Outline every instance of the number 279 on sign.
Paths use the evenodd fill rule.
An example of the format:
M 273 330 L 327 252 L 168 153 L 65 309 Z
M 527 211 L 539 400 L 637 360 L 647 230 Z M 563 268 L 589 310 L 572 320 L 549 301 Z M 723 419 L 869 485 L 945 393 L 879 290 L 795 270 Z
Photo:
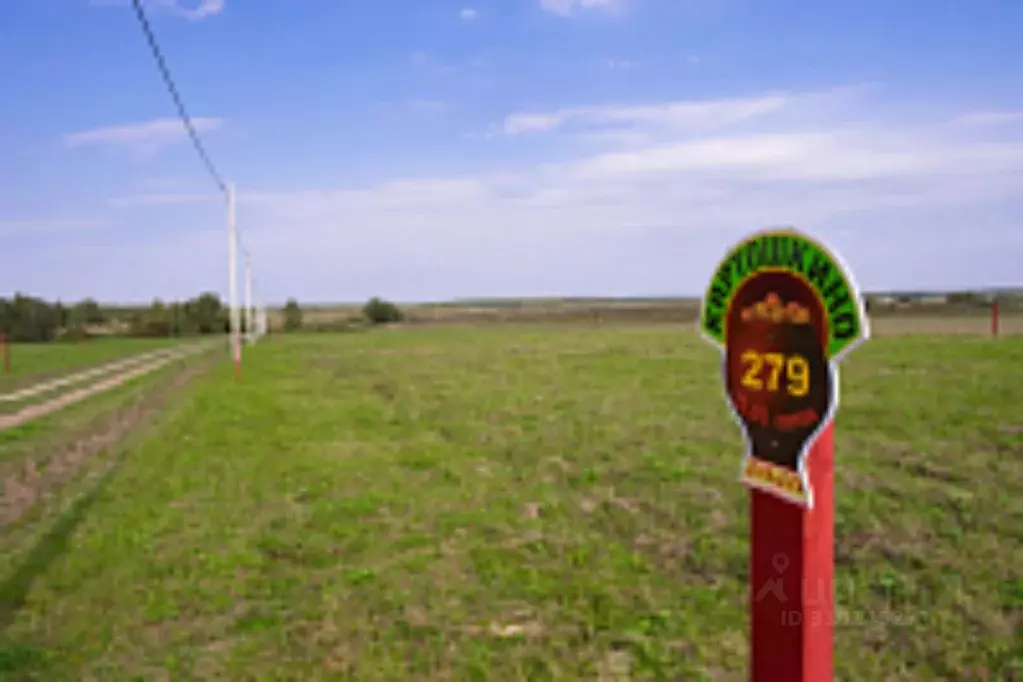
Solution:
M 810 387 L 810 366 L 808 360 L 800 354 L 786 354 L 775 352 L 760 352 L 750 349 L 741 353 L 740 360 L 744 368 L 740 381 L 741 386 L 753 392 L 763 391 L 776 392 L 780 389 L 780 381 L 784 373 L 785 390 L 788 395 L 798 398 L 808 394 Z

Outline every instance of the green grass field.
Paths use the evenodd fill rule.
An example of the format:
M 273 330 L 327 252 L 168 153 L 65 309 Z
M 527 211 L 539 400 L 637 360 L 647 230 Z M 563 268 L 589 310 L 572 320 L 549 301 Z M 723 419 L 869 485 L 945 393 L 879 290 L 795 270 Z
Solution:
M 0 582 L 0 678 L 7 680 L 473 680 L 743 680 L 747 654 L 747 492 L 737 483 L 742 441 L 721 397 L 719 356 L 687 329 L 576 329 L 566 327 L 415 330 L 295 337 L 263 343 L 247 354 L 244 380 L 235 384 L 227 361 L 203 378 L 124 455 L 118 469 L 52 524 L 52 529 L 6 551 Z M 1014 679 L 1020 675 L 1023 620 L 1023 340 L 916 335 L 875 339 L 853 354 L 842 370 L 842 405 L 837 421 L 837 592 L 836 667 L 842 680 Z
M 182 343 L 182 339 L 139 339 L 117 338 L 113 339 L 95 339 L 78 343 L 58 343 L 14 344 L 10 345 L 11 361 L 11 371 L 9 375 L 0 366 L 0 391 L 6 391 L 41 380 L 130 356 Z

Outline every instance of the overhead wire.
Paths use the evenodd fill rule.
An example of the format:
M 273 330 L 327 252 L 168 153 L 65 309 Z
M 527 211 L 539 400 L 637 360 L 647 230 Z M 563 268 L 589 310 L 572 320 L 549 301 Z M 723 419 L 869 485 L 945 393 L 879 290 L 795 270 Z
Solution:
M 210 176 L 226 199 L 232 199 L 233 192 L 220 174 L 207 151 L 188 113 L 181 95 L 171 74 L 165 58 L 140 0 L 131 0 L 135 14 L 166 87 L 175 105 L 180 119 L 190 139 L 195 150 Z M 235 238 L 238 252 L 247 253 L 242 243 L 239 231 L 235 228 Z
M 185 107 L 183 100 L 175 84 L 158 43 L 143 9 L 141 0 L 133 0 L 134 10 L 166 86 L 177 108 L 179 116 L 200 158 L 214 181 L 225 196 L 229 193 L 227 185 L 213 163 L 200 138 Z

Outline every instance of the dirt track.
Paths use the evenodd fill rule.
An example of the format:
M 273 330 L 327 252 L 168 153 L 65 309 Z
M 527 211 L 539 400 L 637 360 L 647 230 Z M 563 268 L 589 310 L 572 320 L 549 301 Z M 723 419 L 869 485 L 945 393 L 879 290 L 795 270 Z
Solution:
M 148 362 L 139 365 L 123 361 L 73 375 L 79 380 L 93 376 L 92 372 L 105 368 L 109 371 L 119 369 L 126 364 L 131 368 L 107 377 L 93 384 L 66 392 L 47 400 L 26 407 L 12 414 L 0 416 L 0 431 L 18 426 L 40 417 L 47 415 L 92 396 L 114 388 L 131 380 L 149 373 L 172 362 L 211 348 L 210 342 L 203 342 L 185 347 L 169 354 L 162 354 Z M 27 395 L 34 395 L 33 386 L 20 393 Z M 50 383 L 49 388 L 65 384 Z
M 0 394 L 0 402 L 17 402 L 36 395 L 52 392 L 56 389 L 81 383 L 88 379 L 109 374 L 117 370 L 135 366 L 147 360 L 154 360 L 178 352 L 180 348 L 165 348 L 135 355 L 91 367 L 78 371 L 46 380 L 35 382 L 9 393 Z
M 75 478 L 80 472 L 95 469 L 95 474 L 99 476 L 116 463 L 113 459 L 100 463 L 97 469 L 89 464 L 90 460 L 104 450 L 118 443 L 128 434 L 144 424 L 159 411 L 171 394 L 209 367 L 211 359 L 191 363 L 172 378 L 140 393 L 138 397 L 112 411 L 103 418 L 93 423 L 84 431 L 69 437 L 65 444 L 48 448 L 18 461 L 0 463 L 0 529 L 19 520 L 25 512 Z M 129 373 L 138 376 L 145 371 L 152 371 L 158 363 L 153 363 L 144 368 L 138 368 L 73 393 L 77 400 L 127 381 Z M 68 395 L 27 409 L 44 407 L 58 400 L 63 401 L 61 406 L 71 402 Z M 161 363 L 169 362 L 174 358 L 166 358 Z

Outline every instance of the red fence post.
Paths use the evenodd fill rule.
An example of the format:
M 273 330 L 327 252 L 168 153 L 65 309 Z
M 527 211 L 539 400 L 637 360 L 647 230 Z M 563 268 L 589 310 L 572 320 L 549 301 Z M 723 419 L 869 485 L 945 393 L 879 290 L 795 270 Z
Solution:
M 11 354 L 9 346 L 7 342 L 6 334 L 0 332 L 0 348 L 2 348 L 3 362 L 3 369 L 5 374 L 9 375 L 11 372 Z
M 991 308 L 991 334 L 993 337 L 997 337 L 999 332 L 999 302 L 996 298 L 992 303 Z

